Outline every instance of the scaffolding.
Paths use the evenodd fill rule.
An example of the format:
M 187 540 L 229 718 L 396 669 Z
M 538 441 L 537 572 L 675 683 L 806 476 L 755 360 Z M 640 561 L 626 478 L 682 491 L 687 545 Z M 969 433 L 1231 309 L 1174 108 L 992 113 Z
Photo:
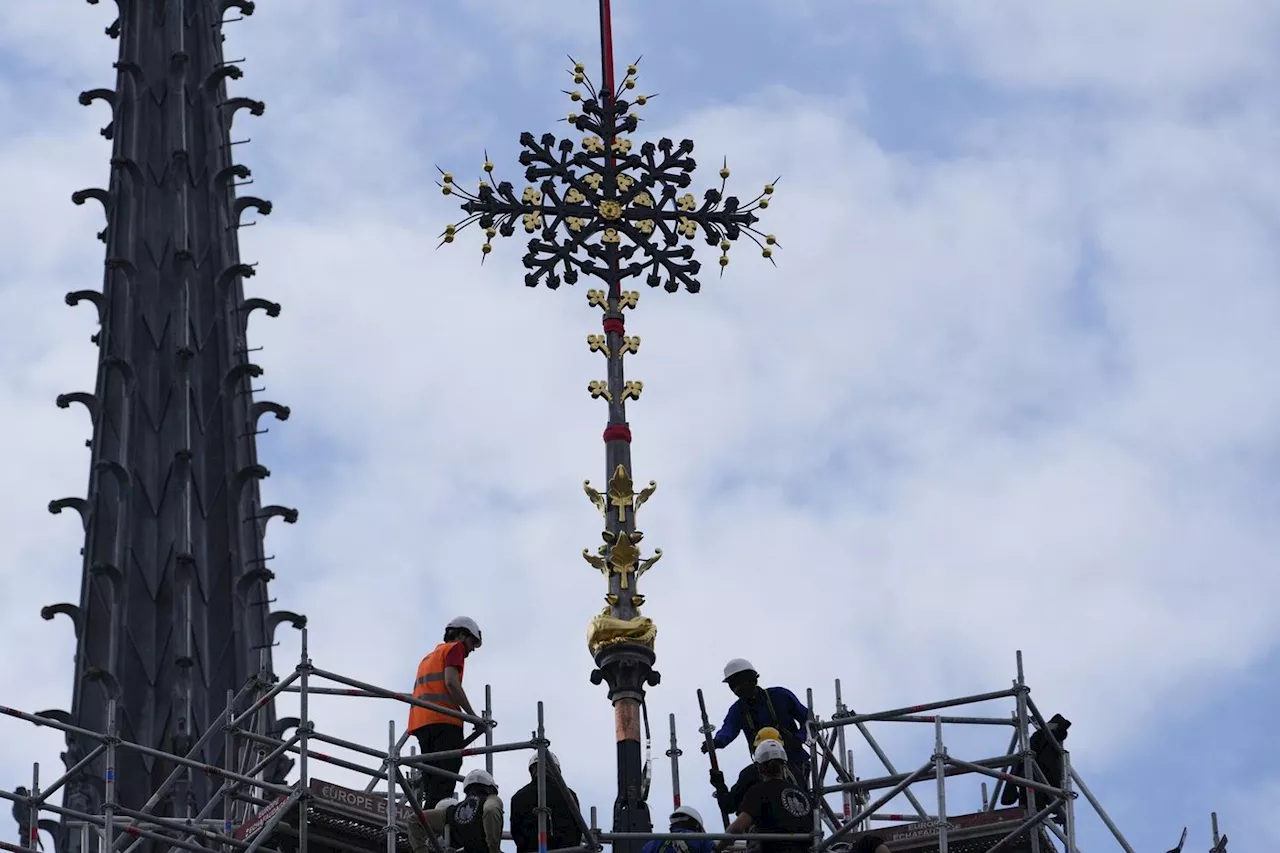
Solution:
M 0 849 L 18 853 L 42 848 L 40 832 L 52 834 L 60 850 L 73 835 L 81 853 L 137 853 L 148 840 L 155 850 L 238 853 L 366 853 L 408 853 L 408 821 L 427 822 L 416 782 L 421 773 L 463 779 L 430 763 L 438 759 L 481 756 L 492 773 L 494 754 L 529 750 L 544 759 L 549 748 L 541 701 L 537 705 L 537 727 L 528 740 L 495 744 L 491 689 L 486 685 L 484 711 L 477 717 L 316 667 L 308 656 L 306 627 L 302 628 L 301 656 L 295 671 L 280 681 L 264 673 L 228 699 L 219 727 L 207 731 L 184 755 L 118 739 L 110 713 L 107 732 L 90 732 L 57 718 L 0 706 L 0 715 L 88 739 L 98 745 L 44 790 L 35 764 L 30 790 L 0 791 L 20 818 L 21 846 L 0 841 Z M 1010 688 L 872 713 L 855 713 L 844 704 L 838 679 L 835 683 L 835 709 L 827 718 L 816 713 L 812 688 L 806 692 L 811 719 L 808 735 L 813 813 L 812 830 L 803 834 L 604 832 L 597 825 L 597 808 L 575 812 L 581 844 L 544 853 L 594 853 L 618 841 L 700 839 L 731 842 L 739 847 L 764 840 L 799 842 L 816 853 L 846 850 L 865 836 L 876 835 L 895 853 L 1077 853 L 1076 806 L 1082 796 L 1125 853 L 1135 852 L 1083 779 L 1030 694 L 1018 652 L 1016 678 Z M 389 721 L 386 747 L 374 747 L 318 732 L 309 716 L 309 696 L 334 695 L 389 699 L 439 712 L 476 726 L 461 749 L 420 755 L 404 751 L 411 734 Z M 130 809 L 114 800 L 115 757 L 123 750 L 135 750 L 178 765 L 141 809 Z M 933 753 L 913 759 L 902 773 L 867 725 L 888 722 L 932 725 Z M 166 794 L 191 772 L 203 772 L 221 780 L 221 787 L 197 814 L 178 819 L 153 813 Z M 1003 727 L 1012 730 L 1003 754 L 966 760 L 952 754 L 943 735 L 953 727 Z M 96 764 L 106 792 L 98 815 L 51 803 L 51 797 Z M 299 695 L 299 714 L 289 738 L 252 731 L 255 714 L 283 692 Z M 547 839 L 549 785 L 568 791 L 555 763 L 540 759 L 536 765 L 539 839 Z M 948 809 L 948 783 L 965 776 L 979 776 L 994 783 L 990 797 L 984 781 L 979 809 Z M 848 730 L 854 729 L 883 766 L 885 775 L 866 778 L 856 775 Z M 1049 780 L 1035 759 L 1031 738 L 1037 732 L 1061 758 L 1062 778 Z M 679 742 L 675 714 L 669 714 L 671 787 L 674 807 L 681 803 Z M 286 753 L 296 758 L 297 782 L 279 785 L 263 778 L 267 767 Z M 362 791 L 315 776 L 320 765 L 346 769 L 369 779 Z M 935 712 L 1003 701 L 1012 705 L 1007 716 L 940 714 Z M 210 738 L 225 738 L 224 767 L 213 767 L 194 758 Z M 341 747 L 379 762 L 371 767 L 322 752 L 315 745 Z M 1001 789 L 1016 786 L 1018 804 L 1000 808 Z M 1220 835 L 1213 815 L 1213 853 L 1226 853 L 1226 837 Z M 446 841 L 425 833 L 433 853 L 444 853 Z M 919 786 L 932 788 L 933 810 L 924 808 Z M 903 814 L 885 810 L 900 799 L 906 804 Z M 62 820 L 40 819 L 47 812 Z

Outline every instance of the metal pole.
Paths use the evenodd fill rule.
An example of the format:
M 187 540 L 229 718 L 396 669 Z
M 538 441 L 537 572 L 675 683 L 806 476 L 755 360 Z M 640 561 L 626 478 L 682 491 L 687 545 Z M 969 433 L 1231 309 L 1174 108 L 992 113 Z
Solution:
M 1009 745 L 1006 750 L 1006 753 L 1013 754 L 1018 745 L 1020 735 L 1017 726 L 1016 711 L 1011 717 L 1011 722 L 1014 726 L 1015 730 L 1010 739 Z M 1003 780 L 998 780 L 993 787 L 989 803 L 988 810 L 994 810 L 1000 798 L 1003 785 Z
M 698 840 L 715 841 L 758 841 L 765 843 L 776 841 L 813 842 L 813 835 L 806 833 L 743 833 L 739 834 L 719 833 L 703 833 L 689 832 L 685 833 L 631 832 L 611 832 L 599 834 L 600 841 L 694 841 Z
M 1094 796 L 1077 771 L 1072 767 L 1070 770 L 1071 778 L 1108 828 L 1126 853 L 1134 853 L 1134 851 L 1098 800 Z
M 927 711 L 970 704 L 976 704 L 1012 696 L 1016 693 L 1016 688 L 973 695 L 914 706 L 899 708 L 887 711 L 868 714 L 857 714 L 841 719 L 820 723 L 818 729 L 826 729 L 874 721 L 887 721 Z
M 250 705 L 248 709 L 240 715 L 231 719 L 230 725 L 237 727 L 243 725 L 245 721 L 249 720 L 260 710 L 264 708 L 280 693 L 299 678 L 300 674 L 296 671 L 271 688 Z
M 988 786 L 986 782 L 981 782 L 981 811 L 988 811 L 989 796 L 988 795 Z
M 832 736 L 824 741 L 821 734 L 817 734 L 813 739 L 814 745 L 822 754 L 821 771 L 818 775 L 820 786 L 825 779 L 826 771 L 829 766 L 835 770 L 837 778 L 843 782 L 850 782 L 854 779 L 844 768 L 832 750 L 835 744 L 837 732 L 832 732 Z
M 1063 850 L 1067 850 L 1067 837 L 1064 831 L 1055 823 L 1051 820 L 1046 820 L 1041 823 L 1041 828 L 1050 832 L 1063 844 Z
M 492 720 L 492 706 L 491 685 L 486 684 L 484 691 L 485 701 L 483 713 L 483 718 L 487 721 Z M 484 731 L 485 747 L 492 747 L 494 742 L 493 727 L 485 724 Z M 485 752 L 485 765 L 486 771 L 492 774 L 493 770 L 493 754 L 490 752 Z
M 103 839 L 104 850 L 112 850 L 114 842 L 114 830 L 116 743 L 118 735 L 117 702 L 116 698 L 110 698 L 107 705 L 107 746 L 105 762 L 103 816 L 104 820 Z
M 1017 724 L 1013 720 L 993 717 L 945 715 L 908 715 L 891 718 L 882 722 L 900 722 L 933 724 L 936 720 L 948 724 L 980 725 L 995 726 L 1007 726 L 1011 727 Z
M 834 682 L 836 709 L 836 717 L 841 717 L 847 713 L 847 709 L 843 703 L 841 687 L 841 681 L 838 677 Z M 853 813 L 852 792 L 844 791 L 842 795 L 842 814 L 844 822 L 848 822 Z M 843 758 L 848 756 L 849 752 L 846 741 L 845 727 L 839 727 L 837 740 L 838 754 Z M 850 770 L 850 776 L 852 779 L 852 771 Z
M 673 799 L 673 809 L 678 809 L 681 805 L 681 799 L 679 773 L 679 757 L 683 754 L 678 746 L 675 714 L 669 714 L 670 748 L 666 754 L 671 760 L 672 791 Z
M 247 769 L 242 775 L 253 778 L 259 773 L 263 772 L 269 765 L 287 752 L 299 739 L 299 735 L 296 733 L 288 739 L 284 741 L 276 748 L 262 756 L 256 764 Z M 229 790 L 233 787 L 240 787 L 243 783 L 234 783 L 228 782 L 223 785 L 223 790 Z M 239 796 L 239 792 L 231 792 L 229 799 Z
M 398 755 L 399 750 L 403 749 L 411 734 L 407 728 L 400 736 L 396 743 L 396 750 Z M 379 777 L 373 776 L 364 789 L 365 793 L 372 793 L 379 781 Z M 319 692 L 319 688 L 308 688 L 312 694 Z M 385 765 L 379 767 L 379 773 L 382 773 L 386 769 Z
M 854 724 L 892 777 L 900 775 L 899 771 L 895 768 L 892 762 L 873 736 L 864 722 L 858 722 Z M 919 815 L 923 817 L 928 814 L 924 807 L 910 790 L 905 790 L 903 794 Z
M 300 628 L 300 657 L 297 672 L 301 689 L 299 696 L 299 720 L 297 731 L 299 738 L 299 780 L 297 792 L 299 800 L 298 833 L 298 850 L 302 853 L 308 853 L 308 743 L 311 726 L 309 718 L 308 691 L 309 679 L 312 669 L 308 646 L 308 630 L 305 625 Z M 274 817 L 278 817 L 284 813 L 283 809 Z M 247 853 L 253 853 L 252 849 Z
M 359 689 L 331 687 L 309 686 L 308 691 L 313 695 L 326 695 L 371 698 L 388 698 L 381 694 Z M 293 693 L 300 693 L 300 688 L 294 684 L 285 688 L 280 692 Z
M 1075 841 L 1074 812 L 1074 803 L 1075 795 L 1071 788 L 1071 772 L 1070 753 L 1064 750 L 1062 755 L 1063 761 L 1063 779 L 1059 782 L 1066 796 L 1064 800 L 1065 804 L 1065 813 L 1066 853 L 1077 853 Z
M 537 746 L 537 777 L 536 781 L 537 797 L 537 805 L 538 849 L 539 853 L 548 853 L 547 826 L 548 809 L 546 798 L 546 766 L 548 761 L 547 744 L 544 727 L 544 707 L 541 700 L 537 704 L 537 731 L 534 739 Z
M 1211 812 L 1211 825 L 1213 842 L 1215 850 L 1218 846 L 1220 839 L 1217 812 Z
M 939 834 L 938 839 L 939 853 L 948 853 L 948 831 L 945 784 L 945 767 L 947 759 L 947 754 L 943 739 L 941 720 L 936 720 L 935 725 L 935 749 L 933 757 L 935 768 L 937 785 L 938 819 Z
M 235 751 L 233 729 L 230 723 L 234 710 L 235 692 L 229 688 L 226 692 L 226 720 L 224 720 L 224 758 L 223 763 L 225 770 L 236 770 L 233 764 Z M 226 794 L 223 798 L 223 832 L 227 835 L 231 835 L 233 831 L 233 818 L 234 800 L 232 795 L 240 785 L 227 782 L 223 783 L 222 790 Z M 252 772 L 244 775 L 253 776 Z
M 263 843 L 274 831 L 284 817 L 295 804 L 299 807 L 299 830 L 297 850 L 301 853 L 308 853 L 305 843 L 306 839 L 306 791 L 305 786 L 301 786 L 289 796 L 279 809 L 256 834 L 256 836 L 244 853 L 257 853 Z M 305 650 L 305 639 L 302 644 Z M 305 632 L 305 627 L 300 630 Z M 305 696 L 305 690 L 302 695 Z
M 318 760 L 324 763 L 350 770 L 380 780 L 385 772 L 383 767 L 376 770 L 327 754 L 317 752 L 309 754 L 309 760 Z M 426 764 L 420 768 L 428 773 L 457 781 L 464 777 L 458 774 L 449 772 Z M 253 733 L 244 732 L 244 737 L 257 741 L 273 742 L 271 738 Z M 301 755 L 301 746 L 288 745 L 287 751 L 292 754 Z M 408 764 L 412 759 L 407 758 L 398 759 L 399 764 Z M 323 741 L 323 737 L 313 732 L 312 739 Z M 301 734 L 296 734 L 293 739 L 301 741 Z M 282 793 L 287 794 L 293 791 L 287 787 Z M 379 753 L 380 757 L 384 754 Z
M 148 830 L 140 826 L 134 826 L 128 829 L 129 836 L 161 842 L 163 848 L 176 847 L 196 853 L 209 853 L 209 849 Z M 102 828 L 104 822 L 101 816 L 51 804 L 43 804 L 42 809 L 58 815 L 85 822 L 85 829 L 92 827 Z M 27 798 L 20 797 L 0 789 L 0 799 L 22 804 Z M 154 820 L 155 815 L 146 815 Z M 279 853 L 273 850 L 268 853 Z
M 225 836 L 214 830 L 197 824 L 184 817 L 165 817 L 139 812 L 117 804 L 114 809 L 118 814 L 137 819 L 142 823 L 176 832 L 180 841 L 193 836 L 205 841 L 218 843 L 242 850 L 247 847 L 248 843 Z
M 443 853 L 439 840 L 431 829 L 426 817 L 425 810 L 404 775 L 400 772 L 398 762 L 389 761 L 396 780 L 397 785 L 404 795 L 406 803 L 418 820 L 424 831 L 424 836 L 432 853 Z M 446 828 L 446 844 L 447 842 L 447 826 Z M 298 853 L 306 853 L 304 850 Z
M 337 674 L 330 671 L 312 667 L 310 673 L 313 677 L 325 679 L 366 691 L 374 697 L 392 699 L 440 713 L 467 722 L 483 726 L 485 722 L 483 718 L 468 714 L 455 709 L 416 699 L 410 695 L 384 689 L 372 684 Z
M 846 822 L 851 819 L 853 806 L 861 807 L 863 803 L 863 795 L 861 791 L 850 791 L 850 802 L 851 808 L 850 813 L 846 818 Z M 846 766 L 851 780 L 856 781 L 857 777 L 855 773 L 854 762 L 854 754 L 852 748 L 846 751 Z
M 995 853 L 1011 846 L 1025 832 L 1029 832 L 1029 836 L 1033 841 L 1035 847 L 1035 840 L 1039 839 L 1041 832 L 1034 831 L 1057 806 L 1061 803 L 1063 799 L 1059 798 L 1053 801 L 1043 809 L 1028 818 L 984 853 Z
M 178 761 L 178 765 L 138 811 L 145 813 L 150 813 L 185 771 L 186 767 L 176 755 L 171 756 L 161 753 L 154 757 Z M 215 725 L 209 727 L 196 741 L 184 756 L 185 760 L 190 761 L 203 749 L 219 728 Z M 236 701 L 249 692 L 257 682 L 256 677 L 252 677 L 237 692 L 235 697 Z M 128 837 L 130 827 L 136 826 L 136 820 L 125 827 L 125 835 L 120 836 L 122 840 Z M 122 746 L 140 748 L 140 745 L 120 741 Z M 226 778 L 236 778 L 235 774 L 221 773 Z M 101 740 L 100 736 L 91 733 L 94 740 Z M 196 767 L 204 769 L 205 765 L 195 762 Z M 0 708 L 0 712 L 9 713 L 8 709 Z M 109 853 L 113 848 L 103 847 Z M 226 713 L 230 720 L 230 707 Z M 288 789 L 283 789 L 283 793 L 288 793 Z
M 39 787 L 39 762 L 33 763 L 32 784 L 28 808 L 30 825 L 26 841 L 32 851 L 37 850 L 39 845 L 39 816 L 40 812 Z
M 1000 775 L 988 772 L 989 767 L 1004 767 L 1019 759 L 1015 756 L 1001 756 L 1001 757 L 981 759 L 973 762 L 962 761 L 953 757 L 949 757 L 945 773 L 947 777 L 977 772 L 987 775 Z M 822 794 L 830 794 L 845 790 L 871 791 L 885 788 L 895 784 L 905 778 L 906 774 L 896 775 L 823 786 Z M 931 758 L 927 763 L 928 770 L 933 770 L 933 762 Z M 1057 789 L 1047 788 L 1048 792 L 1058 795 Z
M 829 766 L 834 763 L 838 769 L 838 774 L 841 773 L 837 759 L 831 751 L 835 746 L 838 736 L 838 730 L 832 730 L 824 741 L 822 733 L 816 733 L 814 738 L 822 755 L 818 777 L 821 785 L 825 780 Z M 806 727 L 806 732 L 810 731 Z
M 1063 791 L 1057 787 L 1036 781 L 1026 780 L 1008 773 L 991 769 L 976 763 L 954 758 L 948 758 L 947 763 L 965 773 L 972 772 L 1028 787 L 1032 790 L 1056 797 L 1063 797 Z
M 386 806 L 386 853 L 397 853 L 397 811 L 395 773 L 396 764 L 395 760 L 398 756 L 398 746 L 396 738 L 396 726 L 393 719 L 389 724 L 388 747 L 386 770 L 387 799 Z M 431 827 L 423 827 L 424 832 L 431 832 Z
M 517 751 L 536 748 L 536 741 L 524 741 L 515 743 L 497 744 L 491 747 L 471 747 L 458 750 L 448 750 L 421 754 L 411 758 L 398 758 L 398 763 L 403 766 L 423 767 L 426 762 L 448 757 L 468 757 L 485 754 Z M 326 736 L 317 736 L 318 739 L 335 740 Z
M 72 766 L 54 783 L 40 792 L 38 799 L 41 803 L 45 802 L 74 776 L 95 760 L 106 751 L 106 744 L 100 744 Z
M 1027 699 L 1028 689 L 1025 682 L 1022 654 L 1021 650 L 1016 650 L 1016 663 L 1017 677 L 1015 683 L 1017 717 L 1020 746 L 1023 758 L 1023 774 L 1028 784 L 1034 779 L 1034 761 L 1029 742 L 1029 729 Z M 1027 813 L 1033 810 L 1034 797 L 1030 789 L 1023 785 Z M 1031 853 L 1040 853 L 1040 833 L 1031 833 Z
M 806 688 L 806 694 L 808 717 L 806 724 L 806 734 L 809 740 L 810 766 L 810 789 L 813 800 L 813 839 L 821 838 L 822 832 L 822 811 L 821 807 L 824 802 L 821 786 L 818 749 L 818 740 L 821 735 L 816 726 L 817 719 L 814 711 L 813 688 Z

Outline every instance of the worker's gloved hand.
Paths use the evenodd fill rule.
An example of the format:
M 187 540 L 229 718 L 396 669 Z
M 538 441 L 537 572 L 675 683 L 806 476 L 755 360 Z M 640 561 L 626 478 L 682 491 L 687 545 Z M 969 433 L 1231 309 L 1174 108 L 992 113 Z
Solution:
M 704 740 L 701 746 L 701 752 L 705 754 L 709 753 L 711 749 L 714 749 L 714 743 L 710 741 Z

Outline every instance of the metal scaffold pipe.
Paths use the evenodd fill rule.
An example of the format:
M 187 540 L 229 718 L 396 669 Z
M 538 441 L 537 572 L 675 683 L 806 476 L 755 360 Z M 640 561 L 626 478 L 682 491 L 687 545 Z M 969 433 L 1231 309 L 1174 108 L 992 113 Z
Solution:
M 396 760 L 398 756 L 399 745 L 396 736 L 396 725 L 394 721 L 388 721 L 388 744 L 387 759 L 384 763 L 386 783 L 386 823 L 384 828 L 386 853 L 397 853 L 398 838 L 397 805 L 395 777 Z
M 537 705 L 537 728 L 533 740 L 536 747 L 536 795 L 537 841 L 539 853 L 547 853 L 548 845 L 547 833 L 549 810 L 547 803 L 547 770 L 549 762 L 548 743 L 545 735 L 543 702 L 539 701 Z
M 938 719 L 935 723 L 935 746 L 933 759 L 935 764 L 937 791 L 937 809 L 939 833 L 939 853 L 948 853 L 948 830 L 945 782 L 946 778 L 945 770 L 948 759 L 943 739 L 943 723 Z
M 868 714 L 854 714 L 840 719 L 836 719 L 820 724 L 817 728 L 826 729 L 868 722 L 894 720 L 926 711 L 984 702 L 1007 698 L 1015 695 L 1016 689 L 1007 689 L 946 700 L 899 708 Z M 924 722 L 933 722 L 929 719 Z
M 670 759 L 671 767 L 673 810 L 681 807 L 681 798 L 679 768 L 679 759 L 682 754 L 678 744 L 675 713 L 671 713 L 669 717 L 669 727 L 670 747 L 666 754 Z

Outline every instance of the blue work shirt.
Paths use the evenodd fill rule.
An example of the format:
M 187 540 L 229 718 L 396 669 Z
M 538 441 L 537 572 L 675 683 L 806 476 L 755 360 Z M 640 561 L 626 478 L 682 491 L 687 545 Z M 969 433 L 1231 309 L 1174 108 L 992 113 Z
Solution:
M 745 733 L 749 744 L 754 738 L 758 729 L 771 726 L 778 729 L 784 736 L 783 743 L 791 763 L 807 764 L 808 755 L 803 746 L 806 735 L 804 727 L 809 717 L 808 708 L 787 688 L 775 686 L 759 690 L 749 699 L 737 699 L 729 708 L 721 728 L 715 735 L 713 740 L 717 748 L 723 749 L 734 741 L 740 733 Z M 748 714 L 754 726 L 748 730 Z M 776 720 L 770 712 L 770 704 L 777 715 Z
M 651 840 L 645 843 L 642 849 L 642 853 L 686 853 L 676 845 L 684 845 L 689 853 L 713 853 L 714 847 L 714 842 L 707 840 L 692 839 L 687 841 L 668 841 Z M 685 828 L 679 829 L 673 828 L 669 831 L 676 833 L 685 833 L 693 831 Z

